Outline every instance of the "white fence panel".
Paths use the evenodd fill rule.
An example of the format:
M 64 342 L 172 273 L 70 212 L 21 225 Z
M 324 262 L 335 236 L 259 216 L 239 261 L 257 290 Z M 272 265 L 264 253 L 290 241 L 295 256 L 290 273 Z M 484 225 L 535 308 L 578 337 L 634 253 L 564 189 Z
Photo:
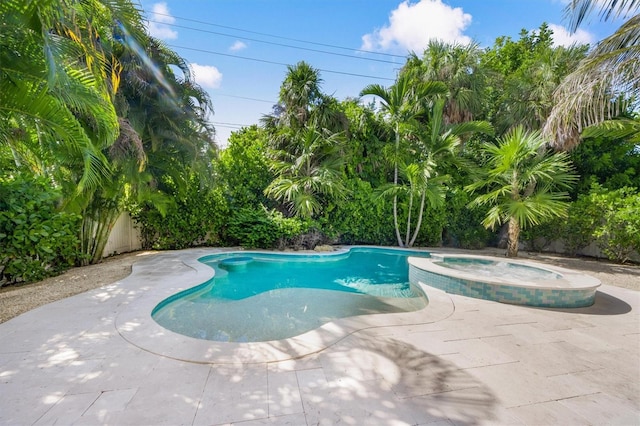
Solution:
M 135 223 L 128 213 L 129 212 L 123 212 L 117 220 L 110 234 L 103 253 L 103 257 L 107 257 L 116 254 L 138 250 L 142 248 L 140 231 L 135 225 Z

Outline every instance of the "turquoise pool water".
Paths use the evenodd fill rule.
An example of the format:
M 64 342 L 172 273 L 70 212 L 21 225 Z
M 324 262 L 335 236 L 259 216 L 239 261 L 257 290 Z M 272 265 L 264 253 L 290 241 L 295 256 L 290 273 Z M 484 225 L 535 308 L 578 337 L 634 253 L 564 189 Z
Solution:
M 526 281 L 531 280 L 535 281 L 560 279 L 562 275 L 545 269 L 506 261 L 495 261 L 483 259 L 459 257 L 446 257 L 440 261 L 434 261 L 434 264 L 472 274 L 479 276 L 505 278 L 514 281 Z
M 206 340 L 240 342 L 254 342 L 285 339 L 307 332 L 336 319 L 367 314 L 403 312 L 415 311 L 426 306 L 427 300 L 423 292 L 409 284 L 407 257 L 412 256 L 429 257 L 428 252 L 377 248 L 353 248 L 346 253 L 322 255 L 307 255 L 239 252 L 207 256 L 199 260 L 215 269 L 215 278 L 201 285 L 177 294 L 161 302 L 152 312 L 153 319 L 165 328 L 184 335 Z

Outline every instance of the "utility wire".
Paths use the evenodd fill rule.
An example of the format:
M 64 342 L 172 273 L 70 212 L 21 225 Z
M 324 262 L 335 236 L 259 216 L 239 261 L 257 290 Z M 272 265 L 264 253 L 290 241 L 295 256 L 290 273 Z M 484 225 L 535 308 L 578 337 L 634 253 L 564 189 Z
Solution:
M 237 127 L 239 128 L 244 127 L 248 127 L 252 125 L 246 124 L 235 123 L 223 122 L 211 122 L 211 124 L 218 125 L 220 125 L 228 127 Z
M 211 54 L 246 60 L 271 64 L 285 66 L 290 66 L 290 64 L 273 61 L 262 59 L 247 57 L 208 50 L 194 48 L 183 46 L 168 44 L 168 46 L 173 48 L 180 49 L 189 50 L 198 52 Z M 390 78 L 353 73 L 332 70 L 322 69 L 317 70 L 328 73 L 338 74 L 359 77 L 377 79 L 382 80 L 395 81 L 394 79 Z
M 222 36 L 236 39 L 240 39 L 260 43 L 296 49 L 337 56 L 360 60 L 393 64 L 397 65 L 398 61 L 393 61 L 381 59 L 370 58 L 340 53 L 317 49 L 303 47 L 280 43 L 272 42 L 251 38 L 223 33 L 214 31 L 195 28 L 174 24 L 163 23 L 158 21 L 149 20 L 148 22 L 156 23 L 178 28 L 186 29 L 200 32 Z
M 235 98 L 249 100 L 253 101 L 260 102 L 268 103 L 273 105 L 277 104 L 277 101 L 273 101 L 248 97 L 219 93 L 216 92 L 216 96 L 221 96 Z
M 401 55 L 358 49 L 335 45 L 316 42 L 292 38 L 248 30 L 240 28 L 211 23 L 209 22 L 174 16 L 169 14 L 165 14 L 156 12 L 151 12 L 151 15 L 155 15 L 169 17 L 190 22 L 216 27 L 228 29 L 264 36 L 314 45 L 350 51 L 351 52 L 356 51 L 356 52 L 386 56 L 406 59 L 406 55 Z M 158 23 L 165 25 L 171 25 L 163 22 Z

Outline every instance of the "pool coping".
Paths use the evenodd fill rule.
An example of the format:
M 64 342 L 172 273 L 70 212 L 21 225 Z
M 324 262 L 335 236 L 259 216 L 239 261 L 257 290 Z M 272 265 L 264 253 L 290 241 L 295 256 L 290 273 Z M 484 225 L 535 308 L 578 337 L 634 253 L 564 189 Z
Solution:
M 119 334 L 130 343 L 148 352 L 174 359 L 197 363 L 214 363 L 225 364 L 274 362 L 300 358 L 326 349 L 353 333 L 372 328 L 403 326 L 433 323 L 447 318 L 454 313 L 453 302 L 444 291 L 421 284 L 419 286 L 426 295 L 429 301 L 425 308 L 412 312 L 363 315 L 339 319 L 325 324 L 316 329 L 291 338 L 265 342 L 218 342 L 193 338 L 173 332 L 159 325 L 151 316 L 153 309 L 167 297 L 201 284 L 214 276 L 214 269 L 197 260 L 208 255 L 237 252 L 249 255 L 251 251 L 215 249 L 192 249 L 163 253 L 151 259 L 146 259 L 133 266 L 131 275 L 123 280 L 140 285 L 139 292 L 133 292 L 131 299 L 116 317 L 115 326 Z M 404 250 L 392 247 L 351 246 L 332 252 L 310 253 L 306 252 L 284 253 L 294 255 L 314 255 L 327 256 L 343 254 L 354 248 L 379 248 Z M 253 251 L 263 253 L 282 253 L 270 251 Z M 151 286 L 149 279 L 154 279 Z M 432 253 L 429 249 L 424 252 Z

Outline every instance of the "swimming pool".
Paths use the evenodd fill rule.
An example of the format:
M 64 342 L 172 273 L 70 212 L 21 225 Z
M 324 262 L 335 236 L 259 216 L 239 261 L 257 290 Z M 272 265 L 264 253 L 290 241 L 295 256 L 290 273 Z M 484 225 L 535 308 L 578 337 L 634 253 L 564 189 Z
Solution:
M 429 253 L 423 251 L 374 248 L 354 248 L 339 254 L 282 254 L 255 252 L 233 252 L 202 257 L 198 260 L 215 269 L 215 276 L 209 281 L 165 299 L 154 308 L 152 316 L 157 323 L 174 332 L 199 339 L 230 342 L 259 342 L 289 338 L 317 328 L 336 319 L 369 314 L 410 312 L 426 307 L 427 300 L 422 290 L 408 282 L 408 256 L 429 257 Z

